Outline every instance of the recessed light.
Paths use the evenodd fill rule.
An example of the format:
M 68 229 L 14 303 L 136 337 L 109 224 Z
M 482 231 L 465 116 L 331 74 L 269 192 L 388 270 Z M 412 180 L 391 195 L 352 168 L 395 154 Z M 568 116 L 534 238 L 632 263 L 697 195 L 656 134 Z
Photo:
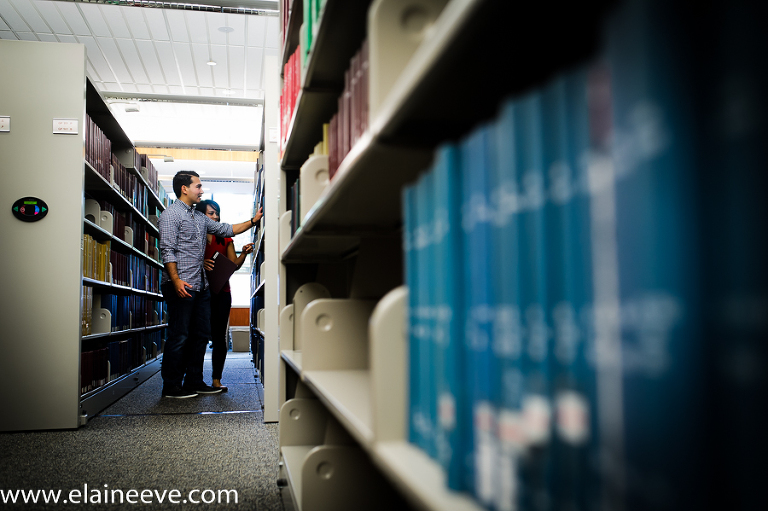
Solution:
M 207 62 L 207 65 L 212 66 L 216 66 L 217 64 L 216 62 L 211 60 Z
M 218 28 L 219 31 L 225 33 L 230 33 L 235 31 L 236 30 L 232 27 L 227 26 L 223 26 Z

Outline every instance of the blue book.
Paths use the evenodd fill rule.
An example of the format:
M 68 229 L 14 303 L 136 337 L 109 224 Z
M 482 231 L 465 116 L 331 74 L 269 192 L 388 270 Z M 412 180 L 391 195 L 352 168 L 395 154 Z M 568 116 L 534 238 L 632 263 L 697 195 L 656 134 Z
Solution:
M 448 488 L 462 490 L 464 465 L 463 461 L 462 428 L 459 419 L 466 411 L 465 400 L 463 306 L 464 299 L 463 282 L 461 212 L 461 173 L 459 148 L 452 144 L 445 144 L 437 149 L 433 168 L 434 178 L 434 244 L 435 256 L 434 263 L 435 323 L 434 334 L 436 395 L 437 399 L 437 449 L 438 459 L 446 472 Z
M 492 369 L 493 364 L 492 341 L 494 318 L 494 303 L 492 277 L 493 254 L 491 245 L 493 213 L 490 203 L 490 184 L 492 160 L 492 128 L 485 124 L 469 135 L 461 144 L 463 194 L 462 199 L 462 221 L 464 245 L 465 305 L 465 332 L 468 400 L 472 409 L 469 418 L 470 434 L 466 441 L 467 450 L 470 454 L 468 461 L 466 487 L 485 506 L 491 506 L 494 500 L 495 484 L 495 411 Z
M 418 289 L 419 306 L 416 310 L 418 326 L 416 334 L 419 350 L 419 384 L 420 404 L 416 424 L 420 431 L 424 449 L 432 458 L 437 459 L 435 436 L 436 404 L 433 349 L 434 345 L 434 293 L 432 269 L 435 263 L 435 255 L 433 238 L 434 228 L 434 207 L 433 176 L 431 169 L 420 176 L 416 189 L 417 207 L 417 224 L 414 236 L 419 284 Z
M 603 186 L 592 199 L 601 213 L 594 216 L 596 308 L 603 311 L 596 324 L 598 338 L 604 340 L 597 376 L 599 395 L 613 397 L 600 403 L 606 424 L 600 433 L 608 462 L 604 476 L 609 494 L 619 494 L 623 508 L 666 510 L 705 507 L 700 486 L 706 475 L 700 472 L 707 464 L 706 447 L 698 439 L 710 415 L 703 411 L 704 379 L 698 262 L 697 184 L 699 179 L 693 135 L 698 124 L 689 108 L 689 94 L 697 87 L 688 74 L 689 67 L 680 65 L 690 58 L 684 18 L 669 2 L 632 0 L 624 3 L 609 24 L 607 39 L 607 61 L 610 71 L 612 123 L 610 136 L 613 165 L 603 174 Z
M 520 125 L 517 131 L 518 145 L 519 185 L 522 203 L 519 223 L 520 229 L 520 273 L 521 277 L 520 298 L 525 334 L 522 356 L 524 379 L 523 418 L 526 433 L 527 452 L 521 467 L 522 490 L 521 495 L 521 509 L 537 510 L 550 501 L 549 464 L 552 408 L 549 364 L 551 347 L 551 330 L 550 315 L 547 307 L 545 233 L 545 187 L 543 161 L 542 100 L 540 91 L 534 91 L 519 100 Z
M 419 344 L 416 337 L 417 324 L 416 317 L 416 311 L 419 307 L 418 272 L 416 261 L 416 253 L 413 240 L 417 218 L 416 217 L 416 184 L 410 184 L 403 189 L 403 238 L 404 260 L 406 283 L 409 289 L 407 323 L 408 321 L 408 344 L 409 365 L 408 372 L 409 377 L 408 390 L 408 440 L 415 445 L 422 446 L 416 425 L 416 419 L 420 402 L 419 385 Z
M 513 511 L 518 509 L 519 491 L 519 466 L 525 447 L 522 417 L 523 377 L 521 362 L 523 335 L 520 302 L 520 261 L 519 218 L 521 203 L 520 191 L 518 185 L 520 170 L 517 157 L 519 149 L 516 145 L 519 116 L 519 108 L 515 100 L 509 100 L 504 105 L 492 132 L 495 139 L 494 188 L 491 195 L 494 216 L 493 229 L 493 283 L 495 310 L 493 343 L 494 361 L 496 365 L 494 385 L 498 392 L 496 404 L 498 412 L 497 438 L 498 444 L 497 486 L 495 494 L 495 511 Z
M 589 330 L 581 327 L 581 318 L 590 305 L 591 274 L 588 189 L 581 187 L 587 171 L 589 121 L 586 100 L 586 78 L 583 70 L 563 74 L 545 88 L 543 94 L 543 118 L 544 150 L 548 200 L 546 210 L 547 256 L 547 297 L 553 330 L 552 385 L 554 412 L 554 434 L 552 438 L 552 485 L 553 509 L 587 510 L 590 464 L 589 459 L 590 423 L 590 400 L 594 398 L 585 356 L 586 334 Z

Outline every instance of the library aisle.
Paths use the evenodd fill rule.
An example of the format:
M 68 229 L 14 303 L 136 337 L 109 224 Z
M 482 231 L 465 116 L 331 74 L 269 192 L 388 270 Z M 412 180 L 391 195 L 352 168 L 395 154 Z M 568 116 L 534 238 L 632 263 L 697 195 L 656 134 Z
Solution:
M 59 509 L 64 501 L 74 496 L 79 506 L 67 502 L 65 509 L 119 509 L 140 507 L 152 509 L 203 509 L 218 508 L 269 511 L 292 511 L 284 502 L 276 482 L 278 475 L 278 424 L 264 424 L 262 411 L 263 385 L 254 376 L 250 353 L 229 352 L 224 371 L 224 380 L 229 392 L 180 400 L 161 399 L 162 380 L 159 372 L 77 430 L 0 433 L 0 489 L 7 493 L 0 495 L 1 508 L 10 503 L 8 492 L 61 490 L 58 504 L 45 503 L 41 492 L 37 504 L 23 504 L 23 495 L 18 493 L 15 509 Z M 205 381 L 211 382 L 210 348 L 205 361 Z M 136 490 L 134 505 L 128 502 L 129 490 Z M 196 500 L 201 504 L 182 504 L 185 499 Z M 142 503 L 142 491 L 151 490 L 144 495 L 149 505 Z M 120 506 L 120 490 L 125 500 Z

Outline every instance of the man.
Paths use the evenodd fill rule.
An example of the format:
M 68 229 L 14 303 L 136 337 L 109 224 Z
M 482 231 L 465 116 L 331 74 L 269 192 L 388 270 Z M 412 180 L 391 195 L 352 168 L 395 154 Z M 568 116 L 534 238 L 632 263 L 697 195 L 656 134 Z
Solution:
M 173 177 L 173 189 L 178 199 L 160 215 L 159 222 L 159 244 L 164 266 L 161 289 L 168 308 L 169 333 L 164 350 L 161 372 L 163 383 L 162 396 L 170 398 L 191 398 L 201 394 L 214 394 L 222 391 L 206 384 L 203 379 L 203 366 L 206 346 L 210 336 L 210 293 L 203 265 L 203 257 L 208 233 L 223 237 L 231 237 L 244 232 L 258 223 L 262 216 L 261 208 L 252 219 L 233 225 L 214 221 L 195 209 L 195 205 L 202 200 L 203 190 L 198 174 L 193 171 L 180 171 Z

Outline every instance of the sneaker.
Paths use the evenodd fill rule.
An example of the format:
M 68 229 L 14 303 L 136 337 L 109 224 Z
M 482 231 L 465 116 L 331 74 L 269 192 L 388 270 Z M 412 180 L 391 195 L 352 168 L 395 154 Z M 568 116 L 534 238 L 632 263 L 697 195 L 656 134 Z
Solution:
M 202 384 L 202 385 L 195 388 L 194 391 L 195 392 L 199 394 L 216 394 L 222 392 L 222 388 L 218 388 L 210 386 L 206 384 Z
M 186 389 L 180 388 L 174 388 L 172 389 L 163 389 L 162 393 L 162 397 L 181 399 L 197 397 L 198 393 L 194 391 L 190 391 Z

